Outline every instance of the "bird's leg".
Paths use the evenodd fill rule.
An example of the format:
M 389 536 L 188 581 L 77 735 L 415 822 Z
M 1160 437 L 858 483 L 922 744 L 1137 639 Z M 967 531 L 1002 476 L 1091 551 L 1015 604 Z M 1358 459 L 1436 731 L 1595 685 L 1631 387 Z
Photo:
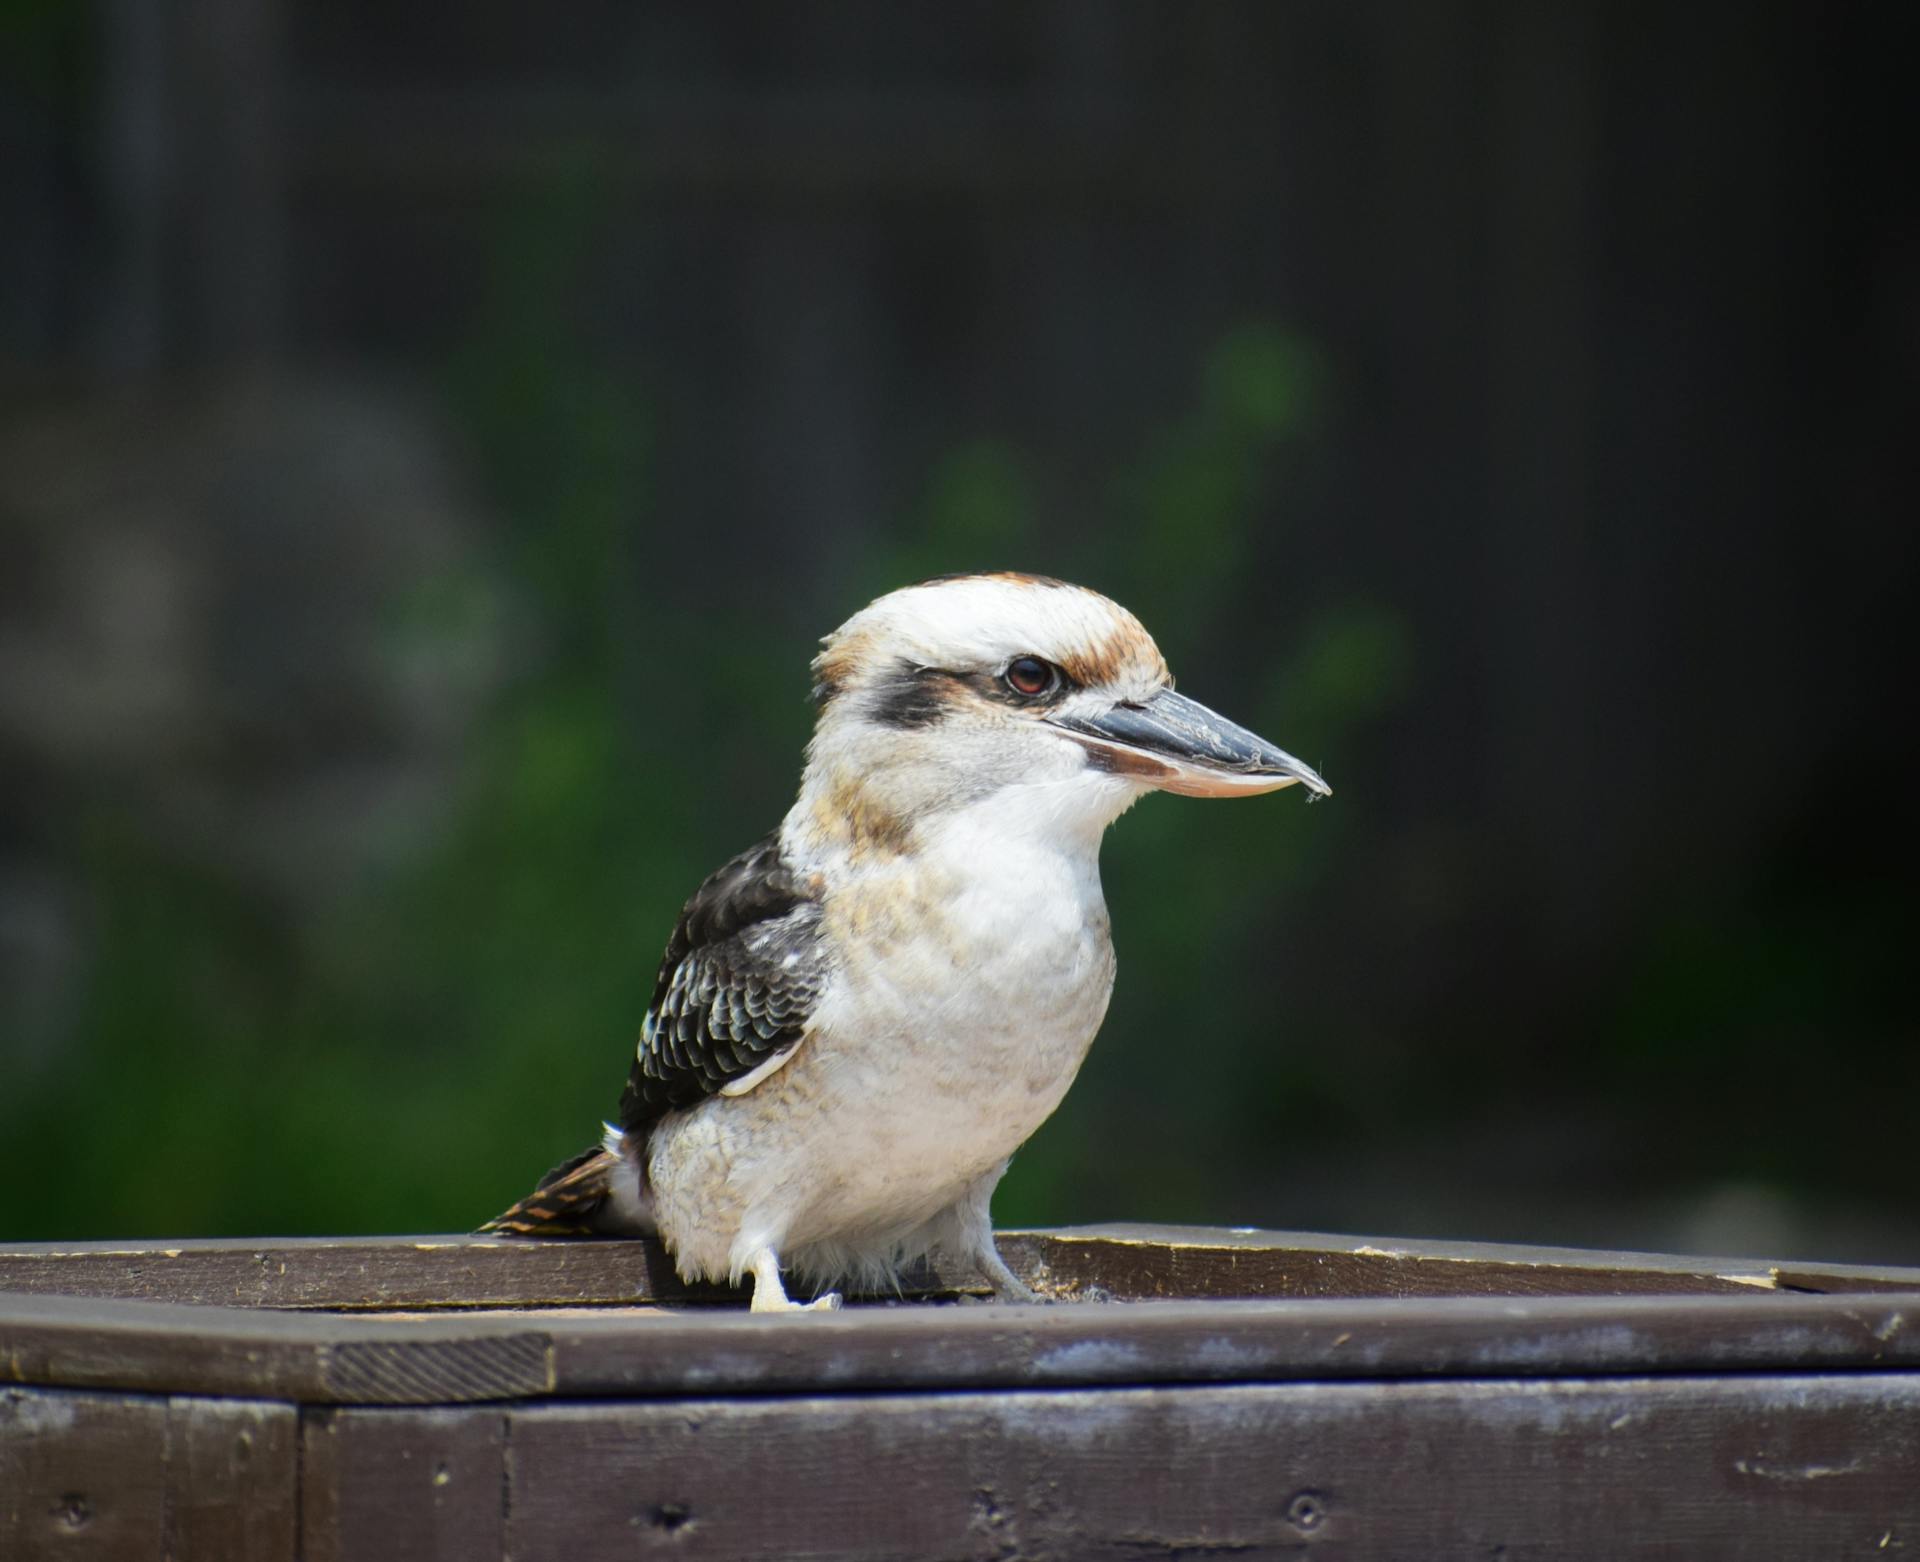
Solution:
M 778 1257 L 773 1248 L 764 1246 L 755 1250 L 748 1264 L 754 1279 L 754 1288 L 749 1311 L 770 1313 L 813 1310 L 828 1311 L 840 1309 L 841 1299 L 838 1293 L 828 1292 L 808 1303 L 796 1302 L 788 1297 L 781 1280 Z
M 999 1301 L 1024 1303 L 1039 1303 L 1046 1299 L 1015 1275 L 999 1254 L 989 1229 L 984 1232 L 975 1254 L 975 1263 Z
M 971 1261 L 1000 1302 L 1037 1303 L 1048 1300 L 1014 1274 L 1001 1257 L 995 1244 L 990 1209 L 991 1194 L 1008 1166 L 1004 1160 L 971 1185 L 962 1197 L 941 1216 L 938 1245 L 952 1257 Z

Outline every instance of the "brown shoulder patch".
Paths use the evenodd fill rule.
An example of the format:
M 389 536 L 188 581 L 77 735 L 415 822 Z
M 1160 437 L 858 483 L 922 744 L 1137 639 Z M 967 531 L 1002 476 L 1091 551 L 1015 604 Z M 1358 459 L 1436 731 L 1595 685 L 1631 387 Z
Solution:
M 912 825 L 908 819 L 878 803 L 860 780 L 839 782 L 812 807 L 813 823 L 821 837 L 846 839 L 855 857 L 875 856 L 890 857 L 904 853 L 911 845 Z

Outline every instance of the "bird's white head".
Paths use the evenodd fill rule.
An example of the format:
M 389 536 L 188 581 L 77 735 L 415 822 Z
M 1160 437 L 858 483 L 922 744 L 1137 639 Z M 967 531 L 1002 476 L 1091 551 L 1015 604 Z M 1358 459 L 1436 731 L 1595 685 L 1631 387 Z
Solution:
M 909 850 L 918 830 L 943 816 L 993 800 L 1010 827 L 1096 844 L 1103 828 L 1148 790 L 1209 797 L 1254 795 L 1299 783 L 1322 796 L 1331 790 L 1307 764 L 1173 690 L 1173 680 L 1151 636 L 1131 613 L 1097 592 L 1042 577 L 985 573 L 937 579 L 881 596 L 827 637 L 814 665 L 819 716 L 803 787 L 788 827 L 812 842 L 887 853 Z

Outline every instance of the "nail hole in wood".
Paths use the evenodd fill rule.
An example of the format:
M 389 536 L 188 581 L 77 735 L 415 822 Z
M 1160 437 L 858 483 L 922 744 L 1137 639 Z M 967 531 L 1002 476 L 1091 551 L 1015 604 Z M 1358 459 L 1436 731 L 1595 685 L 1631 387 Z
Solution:
M 691 1512 L 685 1505 L 675 1502 L 668 1502 L 657 1505 L 651 1510 L 650 1519 L 655 1527 L 669 1534 L 679 1533 L 693 1522 Z
M 1317 1492 L 1303 1491 L 1294 1496 L 1288 1504 L 1285 1513 L 1287 1521 L 1299 1530 L 1308 1531 L 1316 1529 L 1324 1522 L 1326 1515 L 1326 1506 L 1323 1498 Z

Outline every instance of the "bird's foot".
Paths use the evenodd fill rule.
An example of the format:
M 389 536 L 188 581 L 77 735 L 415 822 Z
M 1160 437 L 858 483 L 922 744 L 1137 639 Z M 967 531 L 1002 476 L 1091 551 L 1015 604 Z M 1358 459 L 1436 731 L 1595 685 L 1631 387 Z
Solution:
M 838 1311 L 842 1305 L 842 1298 L 838 1292 L 827 1292 L 807 1302 L 795 1301 L 788 1296 L 781 1281 L 777 1256 L 771 1250 L 763 1249 L 753 1257 L 750 1265 L 754 1278 L 754 1287 L 749 1310 L 758 1313 L 781 1313 L 807 1311 Z
M 841 1294 L 834 1292 L 824 1293 L 810 1301 L 803 1302 L 790 1299 L 781 1289 L 770 1292 L 767 1288 L 756 1285 L 750 1304 L 750 1311 L 760 1313 L 782 1313 L 808 1311 L 839 1311 L 843 1305 Z

